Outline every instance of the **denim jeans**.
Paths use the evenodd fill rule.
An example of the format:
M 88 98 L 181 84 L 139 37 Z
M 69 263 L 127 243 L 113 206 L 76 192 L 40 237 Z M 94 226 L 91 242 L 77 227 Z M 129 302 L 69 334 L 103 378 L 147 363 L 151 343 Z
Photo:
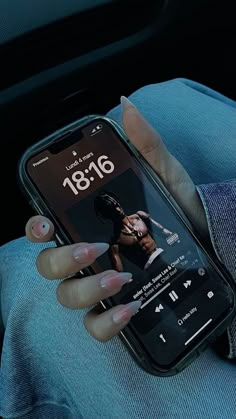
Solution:
M 83 320 L 86 310 L 71 311 L 59 305 L 56 298 L 57 281 L 47 281 L 41 278 L 35 267 L 36 256 L 46 245 L 29 244 L 24 237 L 0 248 L 1 308 L 5 330 L 0 377 L 0 414 L 5 418 L 49 419 L 76 418 L 94 419 L 101 418 L 116 418 L 129 419 L 138 418 L 213 419 L 236 418 L 236 363 L 220 358 L 210 347 L 198 359 L 179 375 L 167 378 L 160 378 L 149 375 L 139 368 L 130 356 L 117 336 L 106 344 L 96 341 L 88 335 L 83 325 Z M 151 123 L 160 133 L 169 149 L 185 167 L 196 183 L 219 182 L 235 177 L 236 133 L 235 119 L 236 103 L 203 86 L 188 80 L 177 79 L 171 81 L 142 88 L 132 95 L 131 99 Z M 111 117 L 121 122 L 120 106 L 110 112 Z

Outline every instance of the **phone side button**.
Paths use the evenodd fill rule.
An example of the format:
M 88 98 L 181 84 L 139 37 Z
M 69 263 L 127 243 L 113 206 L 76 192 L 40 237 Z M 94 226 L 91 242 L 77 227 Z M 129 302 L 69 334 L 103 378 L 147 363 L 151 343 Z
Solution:
M 34 202 L 32 199 L 31 201 L 30 199 L 29 204 L 33 210 L 35 212 L 40 215 L 43 215 L 43 211 L 42 210 L 35 199 Z
M 55 236 L 54 234 L 56 244 L 59 248 L 59 246 L 64 246 L 65 244 L 62 239 L 61 239 L 57 233 L 55 233 Z

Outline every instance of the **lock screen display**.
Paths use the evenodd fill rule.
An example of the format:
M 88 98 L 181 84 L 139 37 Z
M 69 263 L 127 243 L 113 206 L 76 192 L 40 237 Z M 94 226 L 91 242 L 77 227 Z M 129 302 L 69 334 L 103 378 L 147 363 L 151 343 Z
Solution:
M 96 119 L 82 128 L 78 140 L 67 146 L 56 151 L 49 146 L 27 162 L 27 172 L 45 202 L 70 237 L 72 242 L 106 242 L 110 244 L 109 252 L 98 259 L 93 266 L 95 273 L 109 269 L 132 272 L 134 281 L 125 285 L 119 293 L 111 299 L 113 304 L 124 304 L 139 299 L 142 303 L 140 310 L 131 320 L 130 327 L 139 339 L 151 357 L 162 367 L 169 366 L 192 347 L 227 314 L 233 303 L 231 290 L 218 272 L 212 267 L 204 253 L 163 195 L 142 170 L 114 129 L 107 121 Z

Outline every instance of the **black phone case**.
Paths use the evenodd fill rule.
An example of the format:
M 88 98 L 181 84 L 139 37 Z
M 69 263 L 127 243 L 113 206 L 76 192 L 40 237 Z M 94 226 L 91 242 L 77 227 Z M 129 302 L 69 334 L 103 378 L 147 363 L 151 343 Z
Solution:
M 90 115 L 79 120 L 59 130 L 27 149 L 20 161 L 18 167 L 18 180 L 20 188 L 31 206 L 37 214 L 44 215 L 52 219 L 56 228 L 55 239 L 57 246 L 71 244 L 70 240 L 50 211 L 46 206 L 27 174 L 26 169 L 26 162 L 37 153 L 45 147 L 69 133 L 81 128 L 89 122 L 99 119 L 103 119 L 115 129 L 121 138 L 121 140 L 128 149 L 130 153 L 161 194 L 163 194 L 182 222 L 189 231 L 197 243 L 211 262 L 212 266 L 222 275 L 232 290 L 234 295 L 234 307 L 226 318 L 217 326 L 211 330 L 206 338 L 185 356 L 172 368 L 168 370 L 161 369 L 148 358 L 140 342 L 128 326 L 119 333 L 119 336 L 132 356 L 139 366 L 152 375 L 161 376 L 172 376 L 182 371 L 225 331 L 236 311 L 236 300 L 235 302 L 236 288 L 235 283 L 226 269 L 217 259 L 209 242 L 205 243 L 191 224 L 180 207 L 175 201 L 154 171 L 147 163 L 142 156 L 134 147 L 129 140 L 120 126 L 114 121 L 109 118 L 98 115 Z M 112 305 L 111 301 L 108 299 L 100 302 L 104 309 L 109 309 Z M 93 269 L 88 268 L 78 273 L 81 276 L 94 274 Z M 205 249 L 206 244 L 209 250 Z

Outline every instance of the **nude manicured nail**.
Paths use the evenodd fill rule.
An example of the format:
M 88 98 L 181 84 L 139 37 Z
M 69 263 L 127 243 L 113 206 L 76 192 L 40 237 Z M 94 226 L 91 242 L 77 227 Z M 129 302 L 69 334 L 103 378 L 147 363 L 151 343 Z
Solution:
M 141 306 L 141 301 L 134 301 L 136 302 L 132 302 L 122 307 L 115 312 L 112 317 L 114 323 L 119 324 L 125 323 L 126 322 L 130 320 L 130 318 L 136 314 Z
M 124 110 L 128 108 L 129 107 L 135 107 L 135 105 L 126 97 L 125 96 L 121 96 L 120 101 L 121 101 L 121 105 L 123 109 Z
M 124 285 L 124 284 L 132 282 L 132 274 L 127 272 L 128 273 L 124 272 L 125 273 L 117 273 L 109 274 L 102 278 L 100 282 L 101 287 L 104 288 L 114 290 L 112 289 L 117 289 Z
M 32 225 L 31 230 L 32 234 L 35 238 L 39 239 L 46 236 L 49 232 L 50 228 L 50 226 L 46 221 L 44 222 L 37 222 Z
M 107 243 L 92 243 L 94 244 L 82 245 L 79 246 L 73 249 L 73 257 L 80 263 L 85 263 L 89 262 L 92 257 L 97 258 L 103 254 L 108 250 L 109 246 Z

